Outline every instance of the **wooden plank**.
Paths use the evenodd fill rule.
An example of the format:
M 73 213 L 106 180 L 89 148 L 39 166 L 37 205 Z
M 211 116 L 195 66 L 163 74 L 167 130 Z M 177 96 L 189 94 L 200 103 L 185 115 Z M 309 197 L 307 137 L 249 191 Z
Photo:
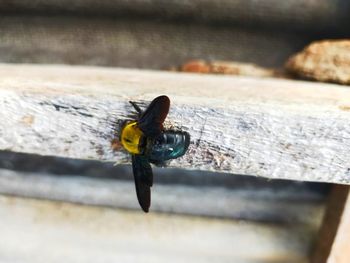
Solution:
M 343 207 L 341 215 L 338 220 L 339 222 L 334 240 L 333 244 L 332 244 L 328 259 L 324 262 L 331 263 L 345 263 L 349 262 L 350 254 L 350 202 L 349 187 L 345 187 L 347 188 L 342 191 L 347 194 L 344 199 Z M 333 213 L 338 213 L 334 208 Z
M 277 223 L 302 223 L 316 226 L 320 225 L 324 209 L 324 201 L 315 194 L 308 193 L 300 187 L 280 187 L 280 192 L 276 193 L 276 188 L 259 187 L 252 184 L 248 187 L 241 186 L 241 190 L 216 186 L 204 186 L 180 184 L 160 184 L 156 177 L 152 199 L 152 211 L 225 218 Z M 0 169 L 0 193 L 10 195 L 70 202 L 82 204 L 132 209 L 140 210 L 135 193 L 135 186 L 130 173 L 130 180 L 118 180 L 109 178 L 78 176 L 69 174 L 63 175 L 50 175 L 46 173 L 36 173 L 22 172 Z M 155 173 L 159 177 L 164 175 L 158 169 Z M 300 195 L 296 197 L 298 189 Z M 208 179 L 202 175 L 202 179 Z M 281 209 L 285 212 L 280 213 Z
M 340 228 L 340 223 L 344 214 L 344 210 L 349 194 L 349 187 L 342 185 L 334 185 L 329 195 L 328 199 L 325 213 L 322 224 L 319 231 L 314 250 L 311 257 L 311 263 L 323 263 L 330 262 L 328 260 L 332 251 L 332 246 L 334 246 L 337 235 L 346 236 L 348 235 L 349 231 L 345 232 Z
M 274 224 L 260 224 L 248 222 L 151 213 L 146 215 L 140 211 L 136 212 L 115 209 L 84 206 L 53 202 L 16 198 L 12 198 L 0 196 L 0 231 L 2 237 L 0 241 L 0 261 L 5 263 L 20 262 L 34 263 L 49 262 L 62 262 L 62 257 L 66 263 L 75 262 L 175 262 L 233 262 L 242 263 L 267 262 L 306 263 L 314 230 L 305 231 L 305 226 L 296 224 L 288 227 Z
M 203 76 L 188 74 L 86 67 L 15 65 L 0 65 L 0 135 L 0 149 L 21 152 L 85 159 L 95 159 L 120 163 L 130 161 L 129 155 L 120 150 L 112 149 L 112 142 L 117 136 L 120 122 L 132 118 L 133 112 L 128 100 L 139 102 L 141 106 L 146 106 L 156 95 L 165 94 L 171 97 L 172 105 L 165 127 L 173 127 L 188 131 L 191 135 L 191 143 L 188 153 L 182 158 L 172 161 L 169 165 L 188 169 L 207 170 L 294 180 L 332 182 L 350 184 L 350 154 L 348 150 L 350 146 L 350 92 L 348 88 L 336 85 L 284 80 L 221 76 Z

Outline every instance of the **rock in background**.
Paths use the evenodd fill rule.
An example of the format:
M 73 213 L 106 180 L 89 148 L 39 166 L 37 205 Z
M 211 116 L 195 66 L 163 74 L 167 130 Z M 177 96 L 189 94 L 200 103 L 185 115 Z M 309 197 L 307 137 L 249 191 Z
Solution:
M 298 76 L 303 78 L 307 78 L 319 81 L 339 83 L 349 85 L 350 83 L 350 40 L 326 40 L 312 43 L 303 50 L 289 59 L 286 64 L 286 69 Z

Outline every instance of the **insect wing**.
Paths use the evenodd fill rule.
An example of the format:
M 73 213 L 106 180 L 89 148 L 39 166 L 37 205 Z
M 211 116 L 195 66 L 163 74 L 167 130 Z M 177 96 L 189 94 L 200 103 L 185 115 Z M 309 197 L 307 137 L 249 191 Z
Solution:
M 153 174 L 151 166 L 149 162 L 145 156 L 139 155 L 132 155 L 132 164 L 135 183 L 137 197 L 140 205 L 145 213 L 149 211 L 149 209 L 151 201 L 151 189 L 150 189 L 153 183 Z
M 138 126 L 145 135 L 149 137 L 155 137 L 159 136 L 163 129 L 163 123 L 169 111 L 170 104 L 170 100 L 167 96 L 163 95 L 158 97 L 153 100 L 146 110 L 142 114 L 138 122 Z

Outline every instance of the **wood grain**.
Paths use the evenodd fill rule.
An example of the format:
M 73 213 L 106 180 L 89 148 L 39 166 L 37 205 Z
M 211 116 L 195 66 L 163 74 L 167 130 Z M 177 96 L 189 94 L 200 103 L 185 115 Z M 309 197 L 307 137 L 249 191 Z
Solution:
M 191 143 L 188 153 L 183 157 L 171 162 L 170 166 L 188 169 L 207 170 L 277 178 L 350 184 L 350 124 L 350 92 L 348 88 L 336 85 L 284 80 L 220 76 L 201 76 L 189 74 L 87 67 L 15 65 L 0 65 L 0 150 L 85 159 L 93 159 L 122 163 L 130 161 L 129 155 L 113 146 L 119 146 L 115 140 L 118 136 L 119 124 L 135 115 L 128 101 L 134 100 L 144 107 L 157 95 L 165 94 L 170 97 L 172 103 L 166 126 L 186 130 L 191 134 Z

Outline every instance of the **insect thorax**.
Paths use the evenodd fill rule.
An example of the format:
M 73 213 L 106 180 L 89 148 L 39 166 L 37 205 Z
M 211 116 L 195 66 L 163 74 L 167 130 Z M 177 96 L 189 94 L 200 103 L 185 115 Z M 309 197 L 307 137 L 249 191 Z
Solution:
M 128 123 L 122 128 L 120 140 L 124 148 L 129 152 L 133 154 L 140 154 L 140 145 L 141 139 L 143 135 L 142 131 L 137 127 L 137 125 L 136 121 L 133 121 Z

